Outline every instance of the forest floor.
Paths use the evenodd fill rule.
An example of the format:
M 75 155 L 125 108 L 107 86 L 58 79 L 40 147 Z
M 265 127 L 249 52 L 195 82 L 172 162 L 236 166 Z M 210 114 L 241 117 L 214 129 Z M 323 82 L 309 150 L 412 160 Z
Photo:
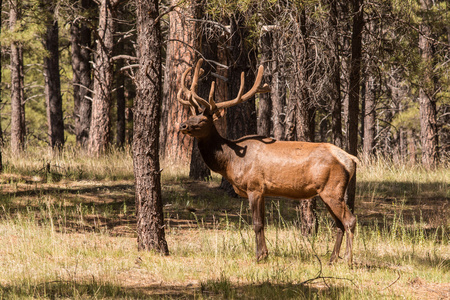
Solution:
M 0 209 L 0 298 L 129 298 L 262 299 L 450 299 L 450 176 L 447 168 L 434 177 L 416 170 L 416 179 L 408 180 L 394 174 L 377 177 L 378 170 L 364 167 L 359 175 L 355 214 L 358 219 L 354 249 L 354 265 L 350 269 L 343 260 L 331 266 L 327 264 L 334 243 L 335 233 L 334 224 L 319 199 L 317 214 L 319 221 L 319 230 L 316 236 L 306 237 L 300 234 L 297 201 L 274 198 L 266 199 L 266 237 L 270 255 L 264 262 L 256 263 L 254 256 L 254 239 L 247 199 L 228 197 L 219 187 L 220 178 L 215 177 L 209 182 L 193 181 L 182 175 L 163 176 L 162 187 L 167 240 L 170 252 L 170 256 L 162 256 L 158 253 L 137 251 L 133 180 L 127 177 L 114 179 L 72 179 L 61 176 L 44 176 L 40 173 L 25 175 L 15 171 L 0 175 L 1 194 Z

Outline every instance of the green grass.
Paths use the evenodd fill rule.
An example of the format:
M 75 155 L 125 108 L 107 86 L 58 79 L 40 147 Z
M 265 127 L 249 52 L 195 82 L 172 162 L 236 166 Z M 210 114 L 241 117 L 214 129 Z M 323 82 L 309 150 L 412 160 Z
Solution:
M 335 238 L 334 226 L 322 205 L 318 205 L 319 231 L 315 237 L 304 237 L 300 231 L 295 201 L 272 198 L 266 201 L 266 235 L 270 257 L 258 264 L 254 257 L 254 236 L 247 199 L 231 199 L 218 188 L 220 178 L 216 175 L 209 183 L 188 180 L 186 167 L 163 163 L 163 198 L 170 257 L 151 252 L 138 252 L 135 231 L 133 174 L 130 152 L 114 151 L 102 159 L 92 159 L 69 150 L 56 155 L 40 150 L 35 150 L 21 156 L 13 156 L 6 151 L 6 172 L 0 176 L 1 191 L 0 209 L 0 299 L 53 299 L 57 298 L 84 299 L 146 299 L 150 298 L 197 299 L 434 299 L 450 297 L 450 219 L 449 194 L 450 172 L 447 165 L 430 172 L 416 166 L 406 167 L 379 160 L 359 166 L 356 211 L 358 219 L 354 249 L 354 265 L 351 269 L 342 261 L 331 266 L 327 264 Z M 43 169 L 44 163 L 52 166 L 50 171 Z

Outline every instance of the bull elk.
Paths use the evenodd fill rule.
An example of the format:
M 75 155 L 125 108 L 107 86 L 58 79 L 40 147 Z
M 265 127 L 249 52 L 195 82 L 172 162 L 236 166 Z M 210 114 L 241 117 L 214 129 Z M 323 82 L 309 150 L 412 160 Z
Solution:
M 350 266 L 352 263 L 352 246 L 356 219 L 345 203 L 344 196 L 349 182 L 356 170 L 357 158 L 351 155 L 334 145 L 326 143 L 314 143 L 294 141 L 278 141 L 258 136 L 247 136 L 233 141 L 223 138 L 218 132 L 214 124 L 215 119 L 221 116 L 220 111 L 245 101 L 258 93 L 265 93 L 271 91 L 267 84 L 261 85 L 264 67 L 260 65 L 253 87 L 244 95 L 244 73 L 242 73 L 240 89 L 235 99 L 217 103 L 214 100 L 214 81 L 212 83 L 208 101 L 198 96 L 196 91 L 199 78 L 203 72 L 201 68 L 202 60 L 200 58 L 195 68 L 190 89 L 185 86 L 186 77 L 192 68 L 186 69 L 181 78 L 181 87 L 177 95 L 178 101 L 190 107 L 193 114 L 188 120 L 180 125 L 180 131 L 197 139 L 200 152 L 207 166 L 227 179 L 232 185 L 238 195 L 248 198 L 252 214 L 253 228 L 256 235 L 256 261 L 266 258 L 268 254 L 264 232 L 265 205 L 264 196 L 278 196 L 296 199 L 307 199 L 319 195 L 337 224 L 337 236 L 330 262 L 335 262 L 338 258 L 344 233 L 348 234 L 345 256 Z

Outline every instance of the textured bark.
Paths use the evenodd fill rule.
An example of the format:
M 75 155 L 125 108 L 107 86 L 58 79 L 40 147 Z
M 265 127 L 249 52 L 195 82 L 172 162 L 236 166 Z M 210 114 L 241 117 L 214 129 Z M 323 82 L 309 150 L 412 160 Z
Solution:
M 2 150 L 3 148 L 3 133 L 1 123 L 1 117 L 2 97 L 2 89 L 0 88 L 0 174 L 3 170 Z M 0 87 L 2 86 L 2 80 L 1 76 L 2 72 L 2 51 L 0 51 Z M 2 23 L 2 14 L 0 14 L 0 33 L 1 35 Z M 2 4 L 2 0 L 0 0 L 0 11 L 3 7 Z M 0 40 L 0 50 L 2 45 Z
M 296 30 L 293 42 L 293 55 L 295 59 L 293 63 L 293 67 L 290 86 L 290 102 L 294 107 L 295 140 L 313 142 L 315 137 L 314 130 L 315 123 L 314 119 L 315 113 L 315 108 L 313 104 L 307 88 L 308 81 L 310 76 L 310 72 L 306 66 L 310 65 L 309 48 L 306 23 L 306 16 L 305 11 L 300 11 L 296 25 Z M 317 230 L 318 222 L 315 214 L 316 200 L 315 198 L 301 200 L 300 204 L 301 230 L 304 235 L 314 234 Z M 290 133 L 291 140 L 294 134 Z
M 109 0 L 101 0 L 99 10 L 99 18 L 98 35 L 96 43 L 94 78 L 94 91 L 92 107 L 92 114 L 89 138 L 89 145 L 88 149 L 91 155 L 99 155 L 107 150 L 109 146 L 111 125 L 110 116 L 112 98 L 113 70 L 111 58 L 114 44 L 113 43 L 114 24 L 113 19 L 113 9 L 118 0 L 113 1 Z
M 364 122 L 364 133 L 363 152 L 364 158 L 368 159 L 375 154 L 375 134 L 376 108 L 375 95 L 374 78 L 369 74 L 365 84 L 364 110 L 364 116 L 363 114 Z
M 244 17 L 237 13 L 231 20 L 231 31 L 232 35 L 231 42 L 231 64 L 229 71 L 228 93 L 230 98 L 235 98 L 238 94 L 240 83 L 241 73 L 245 72 L 245 86 L 247 90 L 253 85 L 255 78 L 254 70 L 256 70 L 256 50 L 246 42 L 250 33 L 244 23 Z M 236 139 L 243 136 L 257 133 L 255 99 L 253 98 L 245 102 L 227 109 L 227 138 L 232 139 Z
M 364 26 L 363 11 L 363 0 L 352 0 L 353 12 L 352 38 L 351 43 L 351 56 L 349 76 L 349 93 L 347 122 L 346 152 L 356 156 L 357 155 L 358 141 L 358 118 L 359 112 L 361 72 L 362 44 L 362 30 Z M 352 178 L 347 189 L 347 204 L 352 212 L 354 212 L 354 208 L 356 192 L 356 174 Z
M 194 139 L 192 146 L 189 177 L 196 180 L 209 180 L 211 177 L 211 172 L 207 165 L 204 162 L 198 147 L 197 141 Z M 204 24 L 200 31 L 202 32 L 201 39 L 201 43 L 195 43 L 195 45 L 201 47 L 201 52 L 205 60 L 219 61 L 218 52 L 219 52 L 218 45 L 218 41 L 216 38 L 212 39 L 207 35 L 208 31 L 212 28 L 208 28 L 208 24 Z M 201 83 L 198 87 L 198 93 L 203 99 L 208 99 L 213 77 L 211 74 L 214 70 L 211 64 L 208 63 L 203 65 L 204 73 L 204 77 Z M 196 13 L 199 18 L 203 13 L 203 7 L 198 6 Z M 221 101 L 224 99 L 216 99 L 216 103 Z M 217 95 L 217 90 L 214 94 Z
M 271 135 L 271 119 L 272 107 L 271 94 L 269 93 L 259 95 L 258 115 L 257 122 L 257 131 L 258 135 L 265 136 L 267 137 Z M 260 59 L 262 64 L 267 65 L 269 64 L 273 56 L 272 49 L 272 33 L 269 31 L 267 31 L 262 34 L 261 41 L 261 57 Z M 271 68 L 265 67 L 265 82 L 272 82 L 271 77 Z
M 245 41 L 249 36 L 249 32 L 244 23 L 244 17 L 237 12 L 230 20 L 231 30 L 231 43 L 230 47 L 231 65 L 228 71 L 228 94 L 231 99 L 238 95 L 240 84 L 241 73 L 245 72 L 245 86 L 247 89 L 252 86 L 255 79 L 255 76 L 253 72 L 256 68 L 256 50 L 250 47 Z M 253 98 L 247 101 L 235 106 L 228 108 L 226 113 L 227 131 L 227 139 L 236 139 L 248 135 L 257 133 L 255 99 Z M 238 197 L 231 185 L 224 177 L 221 184 L 221 188 L 225 190 L 231 197 Z
M 89 135 L 91 119 L 92 102 L 91 101 L 92 95 L 90 91 L 92 87 L 91 72 L 91 67 L 90 63 L 91 59 L 91 53 L 89 49 L 91 48 L 91 29 L 87 26 L 86 22 L 78 21 L 71 24 L 71 39 L 72 53 L 71 51 L 72 61 L 73 78 L 74 110 L 75 133 L 77 144 L 84 148 L 87 146 Z M 92 1 L 86 0 L 81 0 L 81 10 L 86 10 L 91 8 Z
M 59 149 L 63 147 L 64 143 L 64 128 L 62 104 L 61 86 L 60 82 L 59 65 L 59 47 L 58 43 L 59 37 L 58 22 L 54 18 L 54 14 L 53 3 L 46 3 L 47 22 L 46 27 L 47 27 L 44 42 L 45 48 L 49 54 L 44 57 L 44 67 L 45 85 L 44 90 L 46 102 L 49 143 L 52 149 Z
M 134 167 L 136 194 L 137 234 L 138 250 L 155 250 L 167 255 L 169 251 L 165 237 L 161 190 L 160 165 L 159 158 L 159 132 L 162 70 L 161 65 L 161 35 L 159 23 L 154 23 L 158 16 L 158 0 L 136 0 L 137 14 L 137 44 L 139 64 L 139 68 L 136 80 L 137 94 L 134 105 L 133 163 Z
M 435 90 L 433 74 L 433 50 L 431 41 L 427 38 L 432 35 L 432 30 L 426 20 L 420 25 L 419 47 L 424 68 L 422 79 L 422 84 L 419 90 L 420 117 L 421 131 L 420 133 L 422 146 L 422 164 L 427 168 L 433 168 L 437 164 L 439 155 L 438 144 L 438 135 L 436 113 L 436 107 Z M 420 2 L 422 11 L 430 10 L 433 4 L 431 0 L 421 0 Z
M 196 0 L 191 0 L 190 8 L 186 9 L 177 6 L 169 15 L 169 20 L 170 24 L 168 41 L 166 53 L 166 61 L 164 87 L 164 91 L 161 134 L 161 152 L 162 156 L 173 161 L 178 161 L 184 163 L 188 163 L 190 159 L 193 139 L 181 133 L 178 128 L 179 124 L 188 118 L 189 109 L 180 104 L 177 99 L 177 93 L 180 87 L 181 81 L 181 75 L 187 67 L 193 66 L 197 57 L 195 50 L 200 49 L 201 32 L 199 29 L 199 22 L 192 22 L 187 19 L 198 18 L 198 8 Z M 177 1 L 173 0 L 174 5 Z
M 278 31 L 273 32 L 272 37 L 273 44 L 272 45 L 272 51 L 273 57 L 271 66 L 272 70 L 271 92 L 270 96 L 272 101 L 273 132 L 274 138 L 278 140 L 285 140 L 285 117 L 286 95 L 286 86 L 284 62 L 282 60 L 284 53 L 281 53 L 282 45 L 281 46 L 282 41 L 280 37 L 281 33 L 277 30 Z
M 340 45 L 339 38 L 339 34 L 338 21 L 339 17 L 337 7 L 337 0 L 327 0 L 330 6 L 330 34 L 333 47 L 331 53 L 331 59 L 330 63 L 332 68 L 332 72 L 331 76 L 332 84 L 331 96 L 332 120 L 331 128 L 333 137 L 333 143 L 339 147 L 343 147 L 342 122 L 341 80 L 339 46 Z
M 10 65 L 11 69 L 11 149 L 14 154 L 24 150 L 25 126 L 24 98 L 23 57 L 22 47 L 19 42 L 13 41 L 11 44 Z M 14 30 L 21 17 L 21 10 L 17 1 L 10 1 L 11 8 L 9 21 L 11 30 Z
M 115 84 L 116 106 L 116 116 L 117 120 L 116 125 L 116 146 L 119 148 L 123 148 L 125 141 L 126 124 L 125 113 L 126 106 L 125 87 L 125 74 L 119 70 L 125 65 L 122 59 L 121 59 L 116 62 L 115 67 Z M 115 53 L 119 54 L 126 53 L 124 50 L 124 41 L 122 41 L 116 44 Z M 118 31 L 123 32 L 127 29 L 123 28 L 123 26 L 119 25 Z
M 409 163 L 411 166 L 415 166 L 416 162 L 416 150 L 415 137 L 415 133 L 413 129 L 409 128 L 407 131 L 407 139 L 408 147 L 409 159 Z

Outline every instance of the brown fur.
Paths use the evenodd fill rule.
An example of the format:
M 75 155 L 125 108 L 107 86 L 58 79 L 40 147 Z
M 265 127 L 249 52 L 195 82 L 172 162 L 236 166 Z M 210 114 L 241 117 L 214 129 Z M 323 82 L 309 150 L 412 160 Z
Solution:
M 200 151 L 205 162 L 211 170 L 224 176 L 233 186 L 237 194 L 249 199 L 250 205 L 252 211 L 253 225 L 256 236 L 256 256 L 258 261 L 268 256 L 268 252 L 264 235 L 264 196 L 279 196 L 296 199 L 306 199 L 319 195 L 337 224 L 337 239 L 331 256 L 330 263 L 337 261 L 344 232 L 347 232 L 346 259 L 352 265 L 352 252 L 353 236 L 356 220 L 345 203 L 344 197 L 349 181 L 356 171 L 357 158 L 331 144 L 284 141 L 278 141 L 268 138 L 256 136 L 247 136 L 235 141 L 226 140 L 218 134 L 213 121 L 213 112 L 206 108 L 203 114 L 190 117 L 186 122 L 180 125 L 180 130 L 184 133 L 197 138 Z

